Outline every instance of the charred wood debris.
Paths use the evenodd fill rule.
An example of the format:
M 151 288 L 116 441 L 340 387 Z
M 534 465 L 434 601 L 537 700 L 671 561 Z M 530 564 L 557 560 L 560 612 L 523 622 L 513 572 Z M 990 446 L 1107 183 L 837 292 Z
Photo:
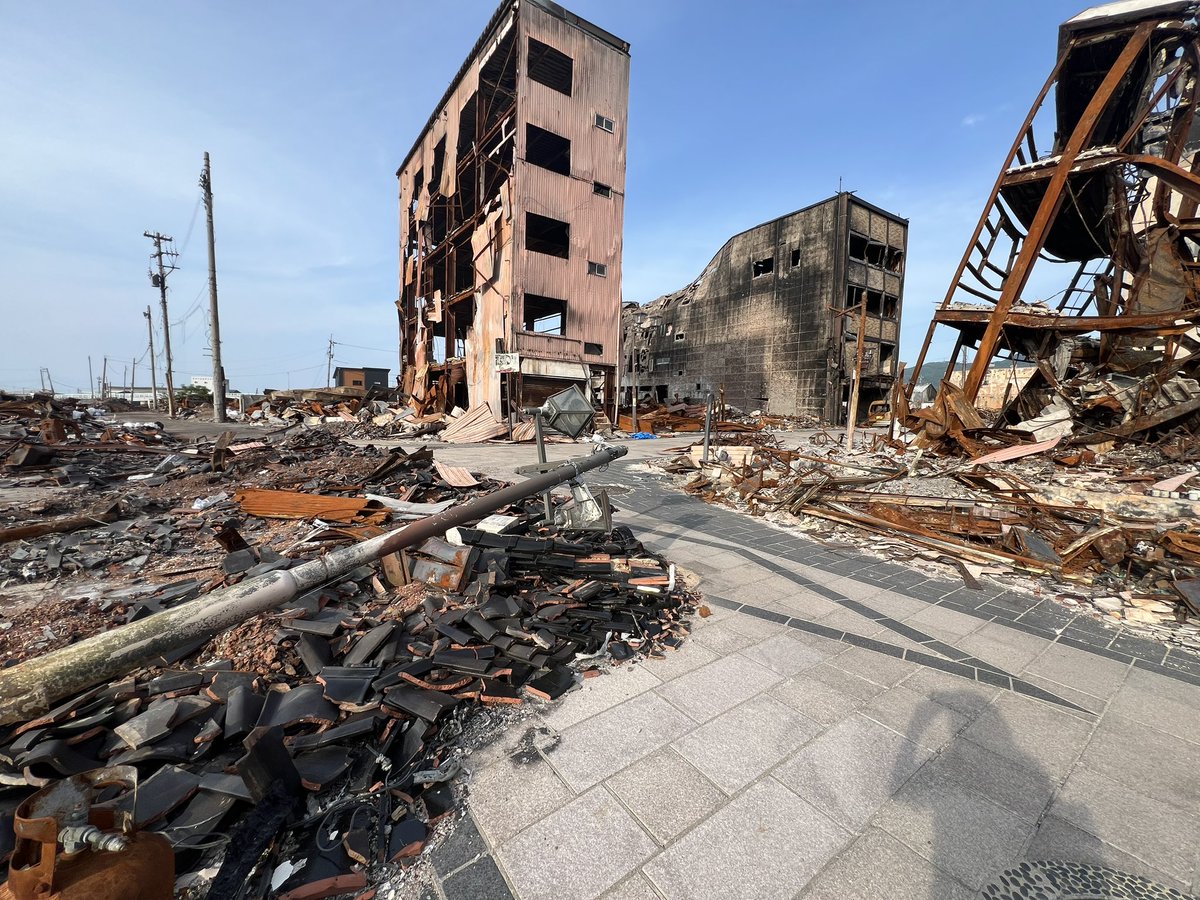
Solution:
M 540 495 L 378 561 L 147 668 L 73 696 L 32 719 L 0 727 L 0 856 L 13 848 L 13 815 L 20 802 L 48 783 L 105 766 L 135 766 L 140 791 L 110 800 L 138 828 L 162 833 L 174 845 L 178 896 L 267 897 L 367 896 L 374 885 L 396 885 L 461 799 L 465 745 L 499 726 L 521 703 L 554 701 L 586 678 L 607 676 L 612 667 L 670 653 L 687 637 L 697 598 L 683 589 L 673 566 L 644 547 L 627 527 L 585 531 L 546 524 Z M 94 415 L 79 404 L 40 397 L 0 401 L 0 486 L 38 491 L 45 497 L 0 510 L 0 594 L 5 604 L 0 653 L 4 668 L 99 632 L 183 603 L 202 603 L 210 591 L 382 533 L 387 528 L 494 490 L 500 482 L 437 461 L 428 446 L 410 453 L 349 445 L 327 429 L 300 427 L 254 439 L 174 440 L 167 431 Z

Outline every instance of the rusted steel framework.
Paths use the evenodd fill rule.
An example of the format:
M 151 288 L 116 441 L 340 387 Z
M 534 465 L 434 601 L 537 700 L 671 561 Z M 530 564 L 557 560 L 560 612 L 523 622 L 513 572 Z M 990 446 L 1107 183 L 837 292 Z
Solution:
M 1176 375 L 1196 375 L 1200 312 L 1197 273 L 1200 269 L 1200 186 L 1196 105 L 1200 81 L 1200 35 L 1195 15 L 1200 3 L 1116 3 L 1088 10 L 1061 25 L 1058 60 L 1018 133 L 944 299 L 933 318 L 909 386 L 916 384 L 939 325 L 957 329 L 950 372 L 966 347 L 975 353 L 962 385 L 962 398 L 973 403 L 989 367 L 1000 357 L 1037 361 L 1040 372 L 1002 414 L 1009 424 L 1037 415 L 1040 403 L 1068 377 L 1116 377 L 1133 395 L 1096 431 L 1124 436 L 1171 422 L 1200 407 L 1187 401 L 1194 381 L 1177 389 L 1169 405 L 1154 396 Z M 1042 144 L 1036 132 L 1051 125 L 1055 139 Z
M 397 302 L 402 352 L 401 385 L 422 414 L 487 404 L 497 416 L 539 402 L 572 381 L 610 397 L 617 365 L 629 44 L 546 0 L 503 0 L 398 171 L 400 204 L 400 288 Z

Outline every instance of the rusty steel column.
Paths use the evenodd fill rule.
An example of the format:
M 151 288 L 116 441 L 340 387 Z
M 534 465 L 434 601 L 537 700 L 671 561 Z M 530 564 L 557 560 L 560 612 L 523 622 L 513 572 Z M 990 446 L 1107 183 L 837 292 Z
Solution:
M 364 564 L 446 532 L 449 528 L 473 522 L 511 503 L 542 492 L 626 455 L 627 447 L 613 446 L 459 505 L 364 542 L 332 552 L 289 569 L 271 572 L 98 635 L 0 671 L 0 724 L 22 721 L 47 711 L 53 703 L 72 694 L 147 665 L 161 655 L 200 640 L 205 640 Z
M 974 402 L 1012 305 L 1024 289 L 1034 264 L 1041 252 L 1050 228 L 1062 205 L 1064 191 L 1072 168 L 1079 154 L 1091 138 L 1102 113 L 1131 66 L 1145 48 L 1155 27 L 1154 22 L 1143 22 L 1135 30 L 1119 56 L 1096 91 L 1063 149 L 1036 214 L 1029 228 L 1012 269 L 1005 280 L 1003 289 L 980 341 L 974 361 L 965 381 L 963 392 L 968 402 Z

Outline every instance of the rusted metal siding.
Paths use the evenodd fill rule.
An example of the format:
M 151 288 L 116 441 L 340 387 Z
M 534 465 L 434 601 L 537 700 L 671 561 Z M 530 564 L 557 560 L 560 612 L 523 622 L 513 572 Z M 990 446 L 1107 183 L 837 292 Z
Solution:
M 522 125 L 517 132 L 516 195 L 514 226 L 518 248 L 516 270 L 520 296 L 531 293 L 563 299 L 567 302 L 566 337 L 602 346 L 602 353 L 583 360 L 594 365 L 616 366 L 619 356 L 623 214 L 626 163 L 629 56 L 534 5 L 524 5 L 520 17 L 521 35 L 517 109 Z M 573 58 L 573 89 L 570 97 L 527 77 L 528 41 L 530 36 Z M 525 123 L 530 123 L 571 140 L 571 176 L 565 176 L 525 163 Z M 524 213 L 528 211 L 567 222 L 570 226 L 570 255 L 567 260 L 524 250 Z M 588 274 L 588 261 L 602 263 L 608 267 L 606 278 Z M 615 124 L 612 134 L 595 126 L 596 113 L 608 117 Z M 597 180 L 613 189 L 611 198 L 593 193 Z M 519 329 L 522 315 L 513 315 L 514 328 Z
M 526 0 L 502 4 L 399 170 L 400 295 L 398 304 L 405 363 L 420 383 L 432 366 L 433 329 L 471 321 L 466 336 L 466 379 L 471 406 L 484 401 L 501 412 L 502 376 L 494 371 L 496 349 L 551 360 L 573 360 L 615 372 L 619 351 L 621 256 L 629 60 L 626 44 L 556 6 Z M 469 241 L 474 273 L 473 299 L 455 295 L 452 283 L 435 292 L 433 278 L 447 239 L 435 246 L 431 205 L 436 194 L 452 198 L 471 185 L 459 184 L 457 148 L 460 114 L 472 95 L 484 96 L 479 77 L 507 37 L 515 39 L 516 96 L 504 130 L 514 134 L 514 160 L 498 197 L 482 197 Z M 530 36 L 572 57 L 573 95 L 564 95 L 527 77 Z M 567 302 L 566 337 L 551 340 L 522 333 L 523 299 L 526 292 L 555 297 Z M 567 177 L 524 162 L 527 122 L 571 140 L 571 173 Z M 570 223 L 570 258 L 565 260 L 525 250 L 525 212 L 533 212 Z M 435 147 L 445 140 L 444 162 L 435 184 Z M 614 121 L 612 134 L 594 125 L 597 112 Z M 607 265 L 607 277 L 588 275 L 588 261 Z M 594 194 L 595 180 L 611 187 L 611 197 Z M 602 353 L 585 353 L 585 344 L 601 346 Z M 422 399 L 423 385 L 414 384 L 414 398 Z M 453 334 L 447 334 L 448 353 L 453 351 Z M 475 141 L 485 138 L 482 125 Z

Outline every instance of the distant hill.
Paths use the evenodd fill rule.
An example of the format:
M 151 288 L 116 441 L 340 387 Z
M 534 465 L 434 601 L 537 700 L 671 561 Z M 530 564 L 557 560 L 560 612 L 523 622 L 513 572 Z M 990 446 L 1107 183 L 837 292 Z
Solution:
M 920 375 L 920 382 L 925 383 L 939 384 L 945 376 L 949 366 L 949 361 L 928 361 L 923 365 Z M 964 372 L 969 369 L 969 365 L 961 362 L 957 365 L 957 371 Z M 906 380 L 911 383 L 912 364 L 906 368 Z

